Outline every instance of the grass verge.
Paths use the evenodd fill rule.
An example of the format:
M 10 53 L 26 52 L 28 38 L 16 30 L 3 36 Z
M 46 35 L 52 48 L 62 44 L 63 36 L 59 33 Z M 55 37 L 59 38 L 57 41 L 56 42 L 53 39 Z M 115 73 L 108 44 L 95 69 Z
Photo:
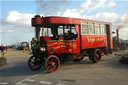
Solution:
M 120 60 L 119 59 L 120 63 L 127 64 L 128 64 L 128 53 L 127 53 L 123 55 L 122 56 Z
M 0 67 L 6 64 L 7 64 L 7 59 L 4 57 L 0 57 Z

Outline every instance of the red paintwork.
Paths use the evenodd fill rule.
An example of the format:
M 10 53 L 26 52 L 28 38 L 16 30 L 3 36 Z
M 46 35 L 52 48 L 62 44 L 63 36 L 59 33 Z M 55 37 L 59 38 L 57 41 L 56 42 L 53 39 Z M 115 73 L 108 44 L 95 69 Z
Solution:
M 47 47 L 46 45 L 48 53 L 48 54 L 55 53 L 74 53 L 78 52 L 79 54 L 79 49 L 78 51 L 76 41 L 66 41 L 68 40 L 57 41 L 51 40 L 53 41 L 47 41 Z M 52 50 L 51 51 L 51 49 L 52 49 Z
M 106 39 L 106 35 L 82 35 L 81 38 L 82 43 L 81 41 L 82 49 L 84 49 L 87 48 L 85 49 L 90 48 L 103 47 L 105 47 L 107 44 Z
M 61 17 L 43 17 L 41 18 L 32 18 L 32 26 L 35 26 L 37 23 L 37 25 L 41 24 L 39 25 L 53 24 L 75 24 L 80 25 L 81 23 L 81 21 L 93 22 L 97 23 L 108 24 L 112 24 L 108 22 L 103 22 L 90 20 L 82 19 L 73 18 Z
M 46 63 L 46 66 L 49 71 L 49 72 L 53 72 L 57 70 L 59 66 L 59 62 L 55 57 L 51 57 L 51 59 L 50 57 Z
M 51 40 L 51 38 L 50 37 L 46 37 L 46 36 L 41 38 L 41 41 L 44 41 L 45 39 L 46 43 L 47 54 L 58 53 L 80 53 L 80 50 L 84 49 L 93 48 L 102 47 L 106 47 L 107 49 L 107 40 L 106 35 L 81 35 L 80 31 L 81 21 L 95 22 L 96 23 L 109 24 L 110 26 L 111 34 L 110 32 L 111 42 L 111 48 L 113 48 L 112 39 L 112 28 L 111 23 L 105 22 L 94 21 L 90 20 L 82 19 L 71 18 L 61 17 L 44 17 L 40 18 L 32 18 L 32 26 L 38 26 L 36 25 L 43 26 L 47 26 L 49 24 L 75 24 L 77 33 L 78 33 L 78 37 L 77 39 L 73 41 L 74 40 L 64 40 L 62 36 L 59 40 Z
M 37 18 L 32 18 L 32 26 L 42 25 L 43 23 L 43 19 L 39 17 L 35 17 Z

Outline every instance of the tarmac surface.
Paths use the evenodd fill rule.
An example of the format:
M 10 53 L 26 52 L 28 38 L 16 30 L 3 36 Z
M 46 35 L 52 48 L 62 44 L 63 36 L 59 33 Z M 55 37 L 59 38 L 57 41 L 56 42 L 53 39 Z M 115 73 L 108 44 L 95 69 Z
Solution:
M 118 55 L 123 53 L 128 52 L 128 50 L 115 52 L 106 56 L 103 56 L 101 62 L 94 64 L 86 57 L 81 62 L 77 62 L 77 63 L 71 61 L 66 63 L 59 68 L 56 72 L 50 73 L 45 72 L 45 70 L 43 67 L 38 71 L 31 71 L 28 67 L 27 62 L 29 58 L 31 55 L 27 52 L 12 50 L 8 50 L 10 51 L 7 51 L 5 56 L 7 57 L 8 64 L 2 67 L 0 67 L 0 85 L 128 85 L 128 65 L 122 64 L 119 63 L 120 56 L 118 56 Z M 117 55 L 115 55 L 116 53 Z

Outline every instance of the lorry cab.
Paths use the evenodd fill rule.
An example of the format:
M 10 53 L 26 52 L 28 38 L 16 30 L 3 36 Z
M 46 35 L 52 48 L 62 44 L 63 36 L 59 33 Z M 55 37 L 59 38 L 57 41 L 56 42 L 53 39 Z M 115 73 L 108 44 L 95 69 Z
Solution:
M 43 27 L 42 29 L 42 32 L 40 33 L 44 33 L 40 36 L 40 45 L 45 46 L 45 47 L 47 54 L 57 53 L 61 54 L 59 53 L 79 53 L 80 49 L 80 46 L 78 50 L 77 43 L 78 41 L 78 43 L 80 42 L 78 38 L 78 29 L 77 31 L 75 25 L 71 25 L 63 24 L 64 25 L 60 24 L 62 25 L 58 24 L 52 24 L 47 27 Z

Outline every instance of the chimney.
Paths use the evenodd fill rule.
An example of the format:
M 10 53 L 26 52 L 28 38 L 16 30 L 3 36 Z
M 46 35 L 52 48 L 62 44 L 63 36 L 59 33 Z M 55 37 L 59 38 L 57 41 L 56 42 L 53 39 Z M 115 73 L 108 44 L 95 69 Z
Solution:
M 40 40 L 40 28 L 42 25 L 42 17 L 41 19 L 40 15 L 35 15 L 34 19 L 33 17 L 32 20 L 32 26 L 35 27 L 35 36 L 39 42 Z
M 117 41 L 119 44 L 119 29 L 116 30 L 117 36 Z

